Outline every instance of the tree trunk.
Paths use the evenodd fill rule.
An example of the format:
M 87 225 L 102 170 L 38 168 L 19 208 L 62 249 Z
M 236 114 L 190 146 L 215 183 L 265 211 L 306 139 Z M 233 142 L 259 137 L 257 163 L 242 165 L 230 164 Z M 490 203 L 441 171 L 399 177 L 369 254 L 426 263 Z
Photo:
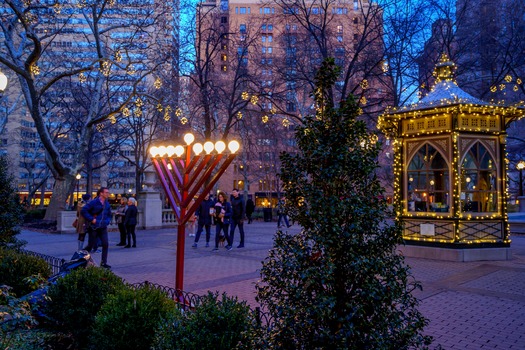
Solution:
M 57 219 L 58 212 L 65 210 L 67 202 L 68 197 L 71 191 L 72 186 L 74 186 L 76 180 L 73 175 L 69 175 L 62 179 L 56 179 L 51 199 L 45 215 L 44 220 L 49 221 L 56 221 Z

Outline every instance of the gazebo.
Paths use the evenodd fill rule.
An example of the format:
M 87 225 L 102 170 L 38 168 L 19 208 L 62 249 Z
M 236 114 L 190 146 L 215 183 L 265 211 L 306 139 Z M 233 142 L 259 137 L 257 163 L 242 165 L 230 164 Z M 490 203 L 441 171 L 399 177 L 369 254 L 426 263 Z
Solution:
M 510 260 L 510 244 L 507 211 L 507 197 L 506 128 L 514 120 L 522 116 L 525 111 L 521 108 L 489 103 L 475 98 L 459 88 L 453 78 L 455 65 L 444 55 L 436 66 L 434 73 L 436 82 L 431 92 L 417 103 L 402 108 L 386 110 L 379 118 L 379 128 L 393 141 L 394 163 L 394 198 L 396 215 L 403 223 L 403 235 L 406 245 L 401 248 L 405 255 L 455 261 L 494 260 Z

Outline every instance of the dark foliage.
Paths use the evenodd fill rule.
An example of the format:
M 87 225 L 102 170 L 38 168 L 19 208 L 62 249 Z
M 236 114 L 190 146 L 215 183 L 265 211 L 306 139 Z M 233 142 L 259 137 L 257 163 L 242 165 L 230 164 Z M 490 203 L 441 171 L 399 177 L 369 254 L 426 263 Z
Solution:
M 125 287 L 125 285 L 121 278 L 106 269 L 95 267 L 87 267 L 89 268 L 75 270 L 68 275 L 58 280 L 56 284 L 51 286 L 48 293 L 49 299 L 44 313 L 54 322 L 60 332 L 68 333 L 72 335 L 78 348 L 86 348 L 95 321 L 95 317 L 107 298 Z
M 98 313 L 95 321 L 94 330 L 90 343 L 92 349 L 119 349 L 133 350 L 150 349 L 155 335 L 155 330 L 175 311 L 175 302 L 169 298 L 166 294 L 159 290 L 149 286 L 145 286 L 136 290 L 131 288 L 121 289 L 114 295 L 108 298 Z
M 9 286 L 12 288 L 10 292 L 19 297 L 27 294 L 33 291 L 38 287 L 38 283 L 31 283 L 30 278 L 37 276 L 39 280 L 46 280 L 51 274 L 51 269 L 45 260 L 41 258 L 24 254 L 15 249 L 0 248 L 0 284 Z
M 24 242 L 19 241 L 16 237 L 20 232 L 20 225 L 22 224 L 24 215 L 24 208 L 20 203 L 16 188 L 14 184 L 14 178 L 9 172 L 9 162 L 5 156 L 0 156 L 0 240 L 0 247 L 20 247 Z
M 278 232 L 272 249 L 261 270 L 262 279 L 257 285 L 258 299 L 270 312 L 276 320 L 267 340 L 268 347 L 274 349 L 401 349 L 426 347 L 431 339 L 421 334 L 427 321 L 417 310 L 418 301 L 409 293 L 420 286 L 411 280 L 409 269 L 404 263 L 403 257 L 396 254 L 396 246 L 402 242 L 400 226 L 386 224 L 386 203 L 382 198 L 383 190 L 374 175 L 379 147 L 375 135 L 369 133 L 365 124 L 357 119 L 358 107 L 351 96 L 336 109 L 331 92 L 338 75 L 333 60 L 329 59 L 323 63 L 316 80 L 315 98 L 317 106 L 317 115 L 304 118 L 304 126 L 297 128 L 296 135 L 299 151 L 296 155 L 281 154 L 282 170 L 280 177 L 285 186 L 287 213 L 304 228 L 296 235 Z
M 251 332 L 252 324 L 251 311 L 244 301 L 240 302 L 235 298 L 227 297 L 225 293 L 220 300 L 218 294 L 209 293 L 201 298 L 199 303 L 194 310 L 185 312 L 177 311 L 170 322 L 164 324 L 157 333 L 154 350 L 168 350 L 175 349 L 194 350 L 203 349 L 226 350 L 233 349 L 242 343 L 249 343 L 247 337 Z

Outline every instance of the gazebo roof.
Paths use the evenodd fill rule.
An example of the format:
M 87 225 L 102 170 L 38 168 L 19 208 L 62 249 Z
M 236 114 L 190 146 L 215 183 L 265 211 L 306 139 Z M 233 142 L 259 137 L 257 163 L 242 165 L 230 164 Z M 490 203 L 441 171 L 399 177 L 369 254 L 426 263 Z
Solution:
M 491 105 L 489 103 L 472 96 L 459 87 L 453 77 L 455 69 L 455 64 L 449 60 L 447 56 L 443 55 L 440 61 L 435 67 L 434 74 L 436 77 L 436 82 L 429 94 L 416 103 L 409 105 L 401 110 L 408 111 L 417 110 L 461 104 L 471 104 L 483 106 Z
M 461 104 L 489 105 L 490 104 L 472 96 L 460 88 L 454 80 L 443 80 L 436 83 L 431 92 L 417 103 L 411 105 L 408 109 L 422 109 L 430 107 L 443 106 Z

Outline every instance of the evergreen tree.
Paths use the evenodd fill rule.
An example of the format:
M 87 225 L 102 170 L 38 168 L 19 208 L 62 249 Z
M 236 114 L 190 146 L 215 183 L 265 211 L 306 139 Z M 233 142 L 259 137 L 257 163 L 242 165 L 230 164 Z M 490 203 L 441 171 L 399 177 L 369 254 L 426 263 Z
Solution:
M 391 349 L 424 348 L 432 339 L 421 334 L 427 320 L 417 311 L 418 300 L 411 295 L 411 290 L 421 286 L 413 281 L 401 255 L 396 254 L 396 246 L 402 242 L 400 224 L 387 224 L 387 206 L 382 196 L 383 190 L 374 175 L 380 146 L 373 135 L 368 133 L 365 123 L 357 120 L 358 108 L 351 96 L 336 108 L 332 98 L 332 90 L 338 75 L 333 59 L 328 59 L 322 65 L 317 75 L 315 96 L 317 115 L 305 118 L 304 125 L 297 129 L 296 137 L 299 150 L 296 155 L 281 153 L 282 167 L 280 177 L 285 185 L 287 213 L 303 227 L 299 234 L 277 232 L 273 247 L 261 270 L 261 281 L 257 284 L 258 299 L 275 320 L 265 343 L 272 349 Z
M 9 162 L 5 156 L 0 156 L 0 238 L 0 247 L 17 247 L 21 246 L 23 242 L 18 240 L 16 237 L 20 232 L 19 226 L 23 223 L 24 210 L 20 202 L 18 194 L 14 185 L 14 178 L 9 172 Z

